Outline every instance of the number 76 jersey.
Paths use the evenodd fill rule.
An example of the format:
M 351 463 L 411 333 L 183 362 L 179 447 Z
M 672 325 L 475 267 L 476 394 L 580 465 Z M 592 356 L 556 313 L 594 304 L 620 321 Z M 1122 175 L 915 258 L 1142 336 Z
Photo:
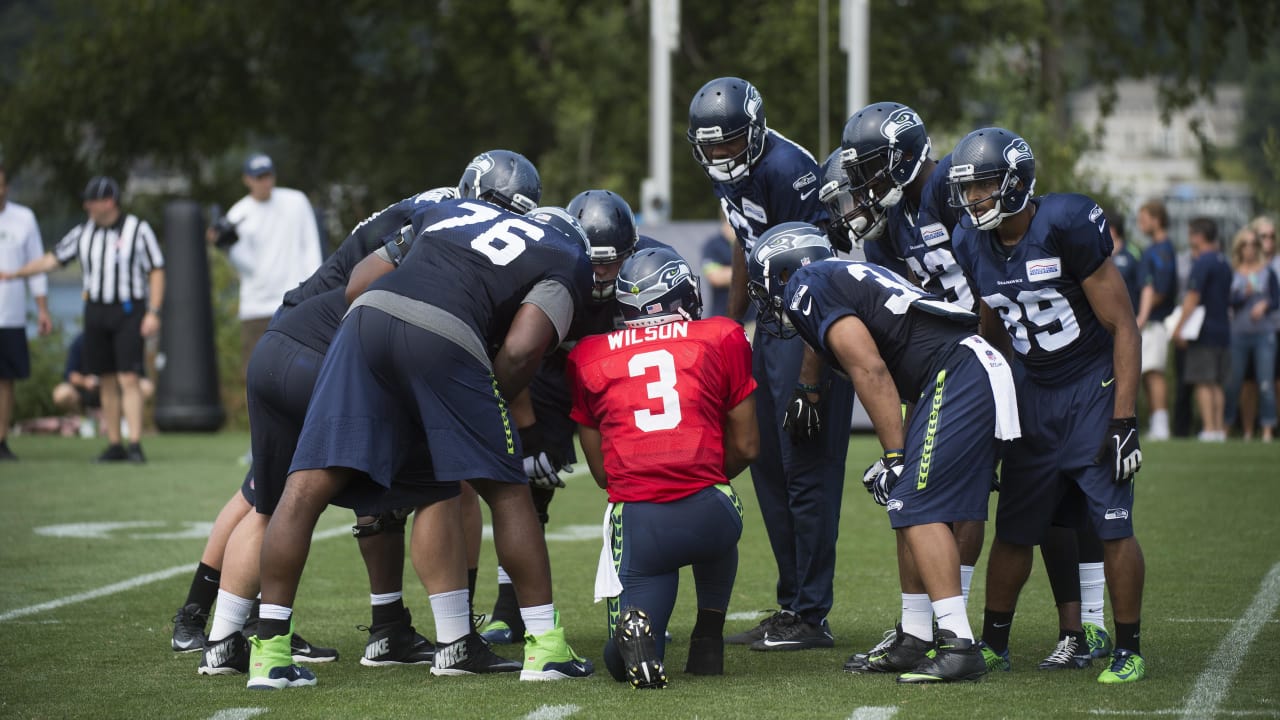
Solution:
M 1110 334 L 1098 321 L 1081 284 L 1107 261 L 1113 247 L 1104 213 L 1094 200 L 1079 194 L 1051 194 L 1032 200 L 1037 210 L 1020 242 L 1012 247 L 1002 246 L 996 233 L 958 225 L 953 243 L 958 263 L 977 288 L 983 302 L 999 315 L 1012 340 L 1012 347 L 1032 380 L 1043 385 L 1057 385 L 1094 370 L 1099 363 L 1112 361 L 1113 342 Z
M 703 320 L 674 322 L 645 328 L 630 328 L 588 337 L 577 344 L 568 356 L 566 372 L 573 400 L 572 420 L 600 431 L 610 502 L 670 502 L 693 494 L 710 485 L 728 482 L 724 474 L 723 429 L 727 412 L 746 399 L 757 387 L 751 373 L 751 350 L 742 327 L 728 318 L 716 317 Z

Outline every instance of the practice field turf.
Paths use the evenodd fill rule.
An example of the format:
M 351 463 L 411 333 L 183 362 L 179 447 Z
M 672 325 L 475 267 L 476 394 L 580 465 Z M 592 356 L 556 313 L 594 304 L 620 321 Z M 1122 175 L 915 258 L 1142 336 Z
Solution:
M 1012 640 L 1013 671 L 956 686 L 898 686 L 890 676 L 850 676 L 840 669 L 845 658 L 874 644 L 899 615 L 892 532 L 858 480 L 878 452 L 870 436 L 852 438 L 831 626 L 838 640 L 835 650 L 764 654 L 730 646 L 723 678 L 693 678 L 682 673 L 693 618 L 691 580 L 686 571 L 667 659 L 672 685 L 662 692 L 638 692 L 610 680 L 602 666 L 591 680 L 522 684 L 514 676 L 437 678 L 423 668 L 364 668 L 358 662 L 368 634 L 355 627 L 369 622 L 367 577 L 349 532 L 350 514 L 332 508 L 320 521 L 296 607 L 298 630 L 314 643 L 339 647 L 341 661 L 315 667 L 318 687 L 270 693 L 246 691 L 243 677 L 198 677 L 198 655 L 170 651 L 171 616 L 182 602 L 211 520 L 244 475 L 237 461 L 249 444 L 245 434 L 165 436 L 146 440 L 147 466 L 91 466 L 101 440 L 14 437 L 10 443 L 22 462 L 0 464 L 0 718 L 500 718 L 637 718 L 998 718 L 1148 716 L 1201 717 L 1280 717 L 1280 619 L 1280 445 L 1148 443 L 1137 487 L 1136 525 L 1147 559 L 1147 577 L 1142 639 L 1149 677 L 1132 685 L 1102 686 L 1094 681 L 1101 668 L 1048 674 L 1034 669 L 1056 641 L 1056 615 L 1039 561 L 1023 594 Z M 591 598 L 604 496 L 581 471 L 554 500 L 549 535 L 557 605 L 576 651 L 598 662 L 605 635 L 604 608 Z M 736 482 L 748 511 L 728 631 L 749 628 L 773 600 L 774 566 L 746 474 Z M 420 630 L 430 636 L 433 628 L 425 592 L 407 568 L 405 597 Z M 488 611 L 495 595 L 493 545 L 485 544 L 476 609 Z M 970 602 L 970 620 L 980 629 L 985 553 Z

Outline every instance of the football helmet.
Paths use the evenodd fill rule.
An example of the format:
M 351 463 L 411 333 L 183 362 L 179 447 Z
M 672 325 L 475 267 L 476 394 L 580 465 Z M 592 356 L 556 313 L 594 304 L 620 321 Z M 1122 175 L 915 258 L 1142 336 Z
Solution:
M 539 174 L 534 166 L 528 159 L 516 152 L 505 150 L 491 150 L 475 157 L 467 166 L 458 183 L 458 196 L 465 199 L 472 198 L 486 201 L 518 214 L 526 214 L 536 208 L 541 197 L 541 184 Z
M 885 213 L 874 206 L 860 203 L 853 197 L 847 175 L 841 163 L 841 150 L 837 149 L 830 154 L 822 168 L 822 184 L 819 190 L 819 198 L 829 212 L 828 236 L 833 248 L 845 252 L 853 248 L 860 249 L 865 241 L 877 239 L 884 231 L 887 221 Z
M 756 162 L 763 152 L 767 130 L 762 97 L 757 89 L 747 81 L 734 77 L 721 77 L 708 82 L 695 95 L 690 105 L 687 138 L 691 144 L 694 157 L 713 182 L 735 184 L 749 177 L 750 166 Z
M 842 134 L 841 162 L 848 176 L 854 198 L 882 211 L 897 204 L 902 199 L 904 188 L 912 182 L 929 156 L 930 142 L 923 121 L 911 108 L 892 102 L 880 102 L 868 106 L 857 112 L 847 121 Z
M 567 211 L 581 223 L 590 241 L 589 257 L 596 271 L 591 300 L 597 302 L 603 302 L 613 298 L 618 264 L 632 254 L 638 239 L 638 231 L 632 209 L 622 197 L 608 190 L 587 190 L 576 196 L 567 206 Z
M 825 234 L 818 228 L 805 222 L 788 222 L 773 227 L 758 239 L 748 259 L 748 294 L 757 308 L 757 320 L 764 331 L 781 338 L 791 338 L 797 332 L 784 312 L 783 303 L 785 285 L 796 270 L 808 264 L 833 257 L 833 252 Z
M 675 321 L 700 319 L 702 308 L 698 277 L 692 273 L 689 263 L 675 251 L 667 248 L 648 248 L 635 253 L 623 262 L 616 280 L 616 298 L 626 326 L 635 328 L 660 325 Z
M 948 177 L 949 205 L 965 212 L 978 230 L 993 230 L 1005 219 L 1023 210 L 1034 191 L 1035 181 L 1035 159 L 1030 147 L 1024 139 L 1003 128 L 991 127 L 973 131 L 962 139 L 952 153 L 952 164 Z M 993 199 L 993 204 L 984 210 L 981 206 Z
M 563 208 L 548 206 L 546 207 L 539 207 L 529 214 L 529 218 L 538 223 L 552 227 L 564 234 L 569 240 L 578 244 L 585 254 L 589 252 L 590 244 L 586 232 L 578 221 Z

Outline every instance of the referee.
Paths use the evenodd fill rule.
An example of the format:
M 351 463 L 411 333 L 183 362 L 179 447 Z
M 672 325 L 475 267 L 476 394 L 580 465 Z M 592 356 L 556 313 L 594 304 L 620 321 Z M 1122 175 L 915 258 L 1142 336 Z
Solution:
M 101 175 L 89 181 L 82 199 L 89 220 L 68 232 L 50 252 L 1 279 L 44 273 L 78 259 L 83 272 L 84 320 L 83 362 L 85 373 L 99 375 L 103 418 L 110 445 L 96 460 L 100 462 L 146 462 L 139 441 L 143 423 L 143 395 L 138 381 L 143 372 L 143 338 L 154 335 L 159 330 L 164 288 L 163 258 L 155 234 L 147 222 L 119 208 L 120 186 L 112 179 Z M 122 407 L 130 435 L 127 449 L 122 443 L 120 422 Z

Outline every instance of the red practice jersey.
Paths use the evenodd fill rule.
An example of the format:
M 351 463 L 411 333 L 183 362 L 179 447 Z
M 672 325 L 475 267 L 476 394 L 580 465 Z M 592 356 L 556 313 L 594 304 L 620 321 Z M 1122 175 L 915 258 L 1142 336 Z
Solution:
M 747 398 L 756 386 L 751 373 L 751 350 L 742 327 L 727 318 L 717 317 L 702 320 L 620 330 L 583 339 L 570 353 L 566 370 L 573 397 L 572 420 L 600 431 L 609 498 L 613 502 L 670 502 L 693 494 L 710 485 L 728 482 L 724 474 L 723 428 L 727 412 Z

